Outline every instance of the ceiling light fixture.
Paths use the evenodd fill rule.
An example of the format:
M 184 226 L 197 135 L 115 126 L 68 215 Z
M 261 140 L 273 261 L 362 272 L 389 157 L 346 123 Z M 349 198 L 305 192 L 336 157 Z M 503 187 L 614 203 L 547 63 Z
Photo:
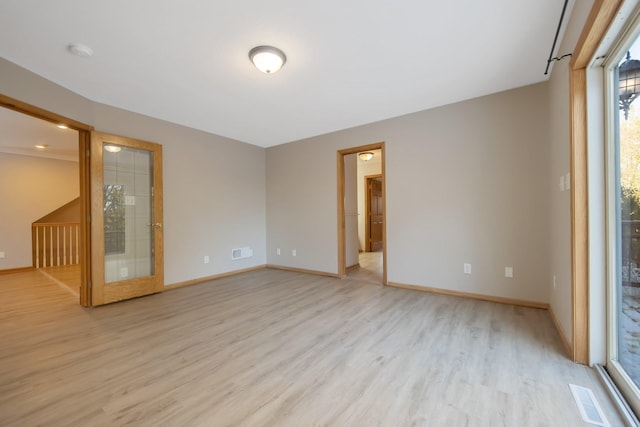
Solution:
M 57 125 L 58 128 L 63 129 L 68 129 L 68 126 L 67 126 L 63 124 L 61 124 Z
M 275 47 L 269 46 L 257 46 L 249 51 L 249 58 L 254 65 L 262 72 L 268 74 L 272 74 L 280 70 L 286 61 L 286 56 L 283 51 Z
M 109 152 L 112 153 L 117 153 L 121 151 L 121 147 L 120 146 L 112 145 L 104 145 L 104 149 Z
M 372 152 L 363 152 L 359 153 L 359 157 L 362 161 L 366 161 L 365 162 L 370 160 L 374 157 L 374 153 Z
M 49 146 L 46 144 L 38 144 L 34 146 L 39 150 L 44 150 Z
M 67 48 L 70 52 L 75 55 L 80 57 L 87 58 L 92 56 L 93 54 L 93 50 L 87 46 L 82 44 L 76 43 L 70 43 Z

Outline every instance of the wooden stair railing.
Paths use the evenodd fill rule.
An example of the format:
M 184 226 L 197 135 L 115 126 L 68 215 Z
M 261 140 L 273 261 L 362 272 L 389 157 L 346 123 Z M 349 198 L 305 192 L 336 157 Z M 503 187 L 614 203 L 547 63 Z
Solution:
M 59 223 L 36 223 L 32 224 L 33 258 L 33 265 L 37 268 L 68 265 L 79 264 L 80 250 L 79 222 L 63 222 Z

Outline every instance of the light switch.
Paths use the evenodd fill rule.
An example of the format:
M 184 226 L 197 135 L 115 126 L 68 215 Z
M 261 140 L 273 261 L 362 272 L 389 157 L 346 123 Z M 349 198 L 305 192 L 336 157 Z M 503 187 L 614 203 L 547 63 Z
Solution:
M 505 267 L 505 277 L 509 278 L 513 278 L 513 267 Z
M 467 274 L 471 274 L 471 264 L 465 263 L 464 266 L 464 273 Z

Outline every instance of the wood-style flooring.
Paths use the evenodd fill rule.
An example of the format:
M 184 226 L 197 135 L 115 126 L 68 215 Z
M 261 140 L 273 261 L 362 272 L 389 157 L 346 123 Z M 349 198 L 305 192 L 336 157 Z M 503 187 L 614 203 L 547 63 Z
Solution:
M 65 289 L 79 299 L 79 295 L 81 283 L 81 273 L 79 264 L 74 264 L 73 265 L 46 267 L 37 269 L 42 273 L 64 289 Z
M 379 286 L 352 279 L 341 280 L 266 269 L 88 310 L 79 306 L 76 298 L 37 271 L 0 276 L 0 426 L 396 426 L 584 426 L 567 385 L 573 383 L 592 388 L 613 427 L 621 424 L 591 368 L 569 362 L 547 311 Z
M 383 284 L 383 254 L 382 250 L 377 252 L 361 252 L 359 255 L 359 267 L 351 270 L 347 274 L 350 279 L 380 284 Z

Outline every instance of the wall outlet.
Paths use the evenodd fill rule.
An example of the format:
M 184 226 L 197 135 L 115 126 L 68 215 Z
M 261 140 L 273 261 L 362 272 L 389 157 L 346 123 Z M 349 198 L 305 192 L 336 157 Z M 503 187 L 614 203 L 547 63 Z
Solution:
M 464 266 L 464 273 L 467 274 L 471 274 L 471 264 L 467 263 L 465 263 Z
M 210 257 L 208 256 L 204 256 L 204 264 L 209 264 L 210 262 Z
M 293 249 L 292 252 L 292 256 L 296 257 L 297 256 L 297 252 L 296 249 Z
M 128 269 L 127 267 L 124 267 L 120 268 L 120 276 L 121 278 L 125 278 L 128 277 Z
M 6 258 L 5 257 L 5 252 L 3 251 L 1 252 L 0 253 L 0 259 Z
M 277 248 L 276 252 L 278 256 L 281 255 L 281 249 L 279 248 Z
M 505 267 L 505 277 L 508 278 L 513 278 L 513 267 Z

